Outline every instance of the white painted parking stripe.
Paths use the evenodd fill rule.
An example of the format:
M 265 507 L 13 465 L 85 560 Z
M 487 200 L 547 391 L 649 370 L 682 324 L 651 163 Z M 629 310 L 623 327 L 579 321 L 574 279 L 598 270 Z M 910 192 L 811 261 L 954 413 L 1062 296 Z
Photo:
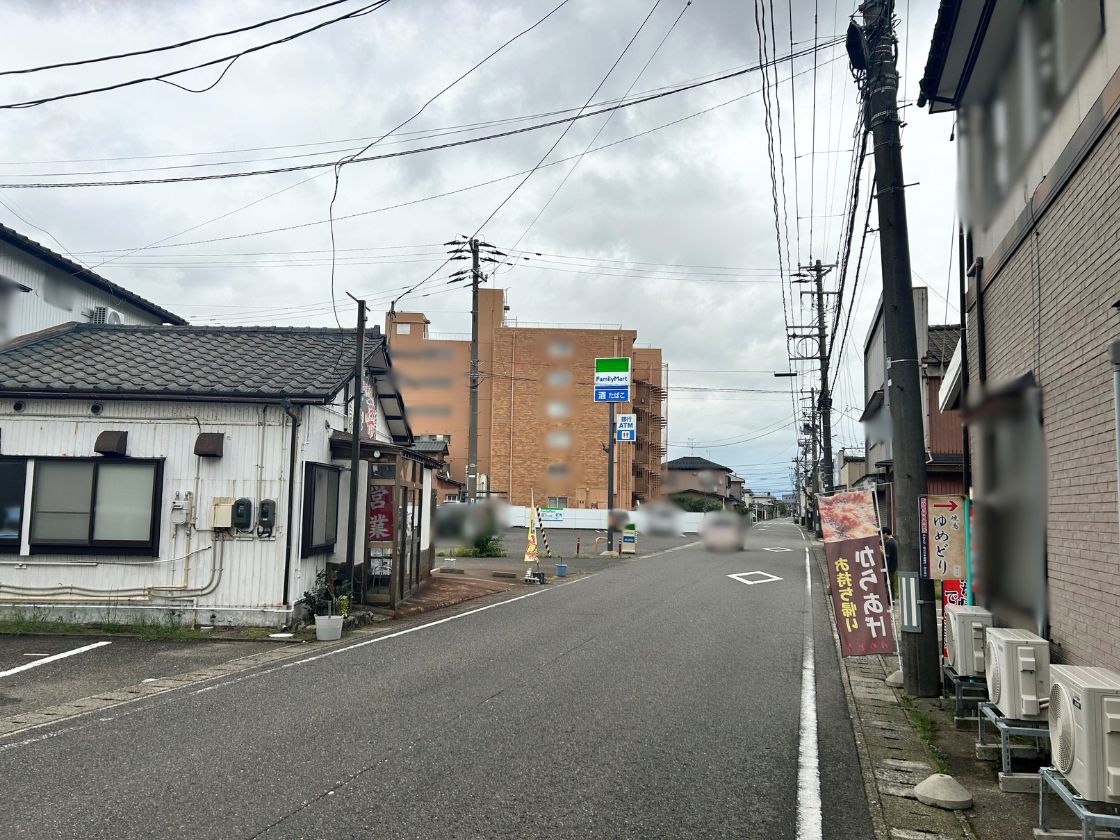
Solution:
M 67 651 L 49 656 L 5 671 L 0 671 L 0 678 L 2 678 L 37 667 L 111 644 L 111 641 L 101 641 Z

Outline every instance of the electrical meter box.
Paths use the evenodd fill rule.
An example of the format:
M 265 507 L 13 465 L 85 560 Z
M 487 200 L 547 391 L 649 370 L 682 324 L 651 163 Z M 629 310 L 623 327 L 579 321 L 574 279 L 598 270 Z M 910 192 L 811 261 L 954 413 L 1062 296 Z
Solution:
M 258 528 L 264 531 L 270 532 L 275 528 L 276 522 L 276 500 L 267 499 L 260 502 L 258 514 Z
M 233 504 L 231 520 L 232 520 L 232 527 L 237 530 L 250 530 L 253 526 L 253 505 L 251 500 L 247 498 L 239 498 Z
M 232 512 L 234 499 L 226 497 L 215 497 L 213 500 L 213 508 L 211 526 L 216 529 L 227 529 L 232 527 Z

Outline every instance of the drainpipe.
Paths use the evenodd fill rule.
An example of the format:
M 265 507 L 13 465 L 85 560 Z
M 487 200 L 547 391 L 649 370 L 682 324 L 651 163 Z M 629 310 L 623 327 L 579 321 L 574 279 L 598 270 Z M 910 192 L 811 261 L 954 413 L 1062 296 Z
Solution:
M 290 399 L 285 399 L 283 403 L 284 413 L 292 420 L 291 442 L 290 446 L 287 518 L 283 589 L 283 598 L 282 602 L 285 607 L 290 607 L 290 593 L 292 557 L 292 543 L 294 508 L 295 470 L 296 472 L 299 422 L 298 414 L 292 412 Z
M 1114 410 L 1115 426 L 1114 435 L 1116 439 L 1117 451 L 1117 467 L 1118 487 L 1120 487 L 1120 341 L 1114 341 L 1110 346 L 1110 358 L 1112 363 L 1114 392 Z M 1118 515 L 1120 515 L 1120 507 L 1118 507 Z
M 969 273 L 974 277 L 976 288 L 977 339 L 977 352 L 978 374 L 981 385 L 985 385 L 987 381 L 987 363 L 986 330 L 984 304 L 983 275 L 984 258 L 975 258 Z

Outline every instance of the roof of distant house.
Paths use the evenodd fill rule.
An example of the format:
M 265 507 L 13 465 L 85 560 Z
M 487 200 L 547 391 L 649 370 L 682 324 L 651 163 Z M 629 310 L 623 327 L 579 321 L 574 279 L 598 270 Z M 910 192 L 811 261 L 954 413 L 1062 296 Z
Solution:
M 153 325 L 131 326 L 69 323 L 18 338 L 0 350 L 0 392 L 45 395 L 84 395 L 156 398 L 255 398 L 319 404 L 331 400 L 353 375 L 356 331 L 350 330 L 274 327 L 208 327 Z M 376 328 L 368 331 L 365 347 L 367 364 L 388 368 L 383 337 Z
M 730 468 L 716 463 L 704 458 L 696 456 L 684 456 L 667 462 L 666 468 L 670 470 L 698 471 L 703 470 L 712 470 L 721 471 L 729 473 L 733 471 Z
M 0 240 L 29 255 L 51 265 L 144 311 L 159 318 L 165 323 L 175 325 L 187 325 L 187 320 L 124 288 L 67 257 L 54 251 L 11 228 L 0 224 Z
M 412 448 L 416 451 L 431 455 L 446 455 L 449 450 L 449 444 L 447 440 L 419 439 L 414 441 Z
M 936 359 L 942 364 L 948 364 L 952 357 L 960 338 L 960 326 L 955 324 L 948 325 L 931 325 L 928 329 L 928 344 L 927 355 Z

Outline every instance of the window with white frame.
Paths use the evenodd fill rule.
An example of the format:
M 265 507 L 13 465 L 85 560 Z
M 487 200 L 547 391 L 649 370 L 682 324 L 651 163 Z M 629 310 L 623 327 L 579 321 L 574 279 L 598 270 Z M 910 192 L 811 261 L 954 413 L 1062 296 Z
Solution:
M 547 498 L 547 502 L 546 507 L 556 509 L 563 509 L 568 507 L 568 497 L 564 496 L 553 496 Z
M 302 550 L 303 557 L 333 552 L 336 544 L 339 507 L 339 491 L 340 469 L 329 465 L 309 463 L 305 467 Z
M 35 460 L 30 517 L 30 541 L 33 550 L 89 552 L 158 551 L 158 541 L 162 463 L 156 460 L 51 459 Z

